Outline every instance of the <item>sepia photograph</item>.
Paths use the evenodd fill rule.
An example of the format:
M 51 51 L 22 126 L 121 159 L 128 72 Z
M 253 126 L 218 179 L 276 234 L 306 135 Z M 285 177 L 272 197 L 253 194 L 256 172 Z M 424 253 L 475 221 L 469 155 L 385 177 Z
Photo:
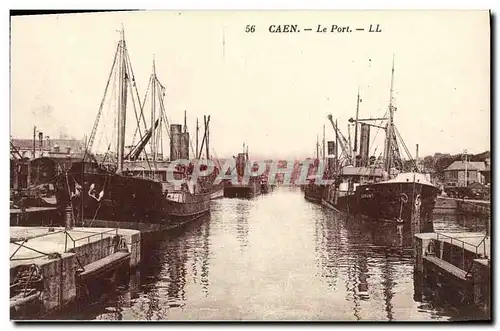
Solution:
M 138 10 L 78 12 L 10 12 L 10 321 L 184 321 L 441 322 L 492 321 L 491 232 L 491 127 L 492 13 L 487 10 Z

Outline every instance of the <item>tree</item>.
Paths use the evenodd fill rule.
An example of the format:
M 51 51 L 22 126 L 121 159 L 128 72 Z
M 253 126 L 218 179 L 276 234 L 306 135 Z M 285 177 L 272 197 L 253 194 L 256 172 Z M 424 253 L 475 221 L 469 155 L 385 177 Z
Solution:
M 435 160 L 435 162 L 434 169 L 438 178 L 442 180 L 443 178 L 444 180 L 444 170 L 450 166 L 455 160 L 456 157 L 448 156 L 449 155 L 444 155 Z
M 434 157 L 432 156 L 426 156 L 422 161 L 423 170 L 426 172 L 435 172 L 435 165 L 436 161 Z

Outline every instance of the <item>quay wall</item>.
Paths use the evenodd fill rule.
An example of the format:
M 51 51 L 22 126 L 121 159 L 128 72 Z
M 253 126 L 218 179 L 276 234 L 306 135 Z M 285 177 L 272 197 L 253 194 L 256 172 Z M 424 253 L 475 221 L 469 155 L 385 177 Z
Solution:
M 489 201 L 476 201 L 442 197 L 438 197 L 435 206 L 433 213 L 436 214 L 463 214 L 468 215 L 487 216 L 491 215 L 491 205 Z
M 452 286 L 448 290 L 462 294 L 465 298 L 469 298 L 474 304 L 476 308 L 486 313 L 490 313 L 491 303 L 491 272 L 489 259 L 478 258 L 480 254 L 464 250 L 459 243 L 454 244 L 437 240 L 434 233 L 421 233 L 414 236 L 415 240 L 414 253 L 415 258 L 414 271 L 414 276 L 419 284 L 424 282 L 431 281 L 436 275 L 433 269 L 441 269 L 440 274 L 448 280 L 448 286 Z M 427 255 L 433 256 L 440 261 L 445 261 L 435 264 L 423 258 Z M 458 279 L 456 276 L 456 268 L 461 269 L 464 275 L 469 275 L 464 279 Z
M 82 264 L 80 266 L 85 266 L 93 262 L 95 262 L 108 256 L 114 253 L 115 243 L 116 239 L 113 237 L 105 237 L 94 241 L 91 241 L 86 244 L 72 248 L 68 251 L 75 253 L 76 263 Z
M 491 271 L 489 261 L 485 259 L 475 259 L 473 262 L 473 270 L 474 298 L 474 304 L 480 309 L 485 312 L 490 312 L 491 302 L 491 277 L 490 279 Z
M 482 203 L 464 200 L 457 200 L 457 210 L 462 213 L 470 215 L 474 215 L 483 216 L 491 215 L 490 203 Z
M 41 311 L 42 314 L 49 314 L 72 304 L 76 298 L 76 270 L 75 268 L 76 258 L 75 254 L 65 254 L 58 259 L 49 260 L 39 265 L 43 276 L 43 285 L 41 293 L 41 300 L 42 304 Z
M 40 284 L 37 288 L 39 292 L 39 303 L 35 311 L 30 309 L 30 313 L 39 317 L 48 316 L 71 306 L 79 300 L 80 291 L 78 291 L 78 271 L 89 264 L 105 258 L 119 251 L 127 250 L 130 254 L 130 260 L 129 269 L 133 269 L 138 266 L 141 260 L 141 235 L 139 231 L 118 229 L 118 236 L 115 231 L 106 233 L 106 229 L 93 229 L 87 234 L 91 237 L 82 237 L 80 231 L 67 231 L 77 240 L 74 247 L 73 242 L 67 237 L 67 252 L 54 252 L 49 256 L 42 258 L 37 258 L 22 264 L 12 265 L 10 272 L 10 278 L 11 284 L 17 274 L 33 264 L 37 266 L 42 277 Z M 14 311 L 19 311 L 23 316 L 26 309 L 20 304 Z M 60 247 L 64 247 L 64 242 L 60 242 Z M 66 240 L 62 236 L 60 240 Z M 15 319 L 17 315 L 10 318 Z M 78 236 L 83 239 L 78 240 Z M 94 236 L 91 232 L 95 232 Z

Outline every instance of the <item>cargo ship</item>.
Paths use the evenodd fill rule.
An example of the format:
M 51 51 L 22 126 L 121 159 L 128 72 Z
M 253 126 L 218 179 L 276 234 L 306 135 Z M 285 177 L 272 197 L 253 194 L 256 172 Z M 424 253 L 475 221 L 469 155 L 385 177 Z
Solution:
M 326 193 L 330 185 L 322 181 L 329 181 L 333 178 L 335 171 L 335 158 L 333 156 L 336 144 L 332 141 L 328 141 L 327 153 L 324 147 L 323 148 L 323 153 L 324 157 L 320 161 L 319 154 L 319 141 L 316 145 L 317 147 L 316 158 L 310 166 L 307 173 L 306 184 L 301 186 L 301 189 L 304 193 L 305 199 L 312 203 L 321 204 Z M 325 145 L 325 134 L 323 137 L 323 146 Z
M 159 225 L 163 227 L 171 227 L 210 212 L 210 193 L 202 190 L 197 183 L 191 183 L 191 173 L 185 168 L 179 167 L 172 171 L 158 156 L 159 144 L 163 127 L 168 127 L 163 102 L 165 91 L 156 74 L 154 60 L 153 69 L 148 88 L 151 94 L 151 128 L 141 133 L 141 121 L 146 128 L 143 110 L 137 89 L 124 35 L 123 28 L 100 107 L 90 136 L 86 144 L 85 155 L 91 151 L 112 78 L 118 83 L 116 122 L 116 154 L 110 151 L 112 144 L 108 145 L 108 150 L 99 161 L 89 162 L 84 159 L 80 162 L 74 162 L 69 169 L 58 176 L 55 186 L 58 204 L 71 212 L 67 213 L 77 225 L 88 226 L 116 226 L 142 229 L 144 225 Z M 180 151 L 189 151 L 189 133 L 179 131 L 179 125 L 172 125 L 169 132 L 171 151 L 171 161 L 185 157 Z M 140 140 L 125 154 L 125 136 L 128 100 L 134 107 L 137 126 L 134 136 L 139 132 Z M 185 183 L 177 187 L 167 181 L 169 170 L 176 179 L 185 179 Z M 151 147 L 151 153 L 146 153 L 146 147 Z M 137 108 L 142 111 L 137 115 Z
M 248 145 L 245 151 L 245 144 L 243 147 L 243 152 L 238 154 L 235 160 L 237 182 L 235 183 L 232 181 L 226 181 L 224 187 L 224 198 L 239 198 L 250 199 L 259 196 L 262 192 L 262 185 L 261 181 L 263 176 L 250 176 L 250 174 L 245 174 L 246 168 L 250 161 L 248 154 Z M 257 170 L 253 164 L 252 166 L 252 170 Z
M 334 123 L 330 114 L 329 117 L 340 143 L 346 146 L 342 147 L 344 154 L 343 163 L 336 173 L 334 182 L 325 193 L 323 200 L 325 206 L 352 214 L 363 216 L 371 220 L 380 220 L 401 223 L 408 223 L 412 221 L 417 221 L 421 224 L 427 224 L 431 223 L 432 214 L 437 196 L 440 190 L 428 180 L 424 174 L 419 173 L 415 161 L 411 171 L 404 172 L 402 159 L 399 145 L 403 146 L 409 157 L 411 157 L 394 123 L 394 112 L 396 108 L 393 103 L 394 60 L 391 75 L 390 100 L 386 118 L 368 119 L 359 119 L 359 91 L 356 114 L 356 119 L 349 119 L 355 126 L 354 148 L 352 149 Z M 385 134 L 383 158 L 379 161 L 373 156 L 369 158 L 370 127 L 383 128 Z M 358 124 L 360 128 L 360 154 L 354 157 L 357 149 L 357 138 Z M 386 121 L 385 126 L 370 124 L 374 121 Z
M 309 168 L 308 171 L 308 175 L 306 179 L 306 185 L 304 185 L 304 197 L 307 201 L 318 204 L 321 204 L 325 190 L 328 189 L 326 185 L 320 182 L 319 178 L 322 174 L 318 173 L 320 169 L 319 165 L 320 161 L 317 157 Z

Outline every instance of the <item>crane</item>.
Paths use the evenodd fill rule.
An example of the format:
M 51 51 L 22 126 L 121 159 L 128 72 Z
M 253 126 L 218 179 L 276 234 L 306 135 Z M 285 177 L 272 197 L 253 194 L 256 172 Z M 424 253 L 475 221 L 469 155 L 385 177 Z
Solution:
M 347 141 L 345 137 L 338 128 L 334 122 L 331 113 L 330 115 L 329 113 L 328 118 L 331 123 L 333 127 L 337 137 L 343 153 L 345 154 L 348 164 L 352 164 L 352 152 L 351 147 Z

